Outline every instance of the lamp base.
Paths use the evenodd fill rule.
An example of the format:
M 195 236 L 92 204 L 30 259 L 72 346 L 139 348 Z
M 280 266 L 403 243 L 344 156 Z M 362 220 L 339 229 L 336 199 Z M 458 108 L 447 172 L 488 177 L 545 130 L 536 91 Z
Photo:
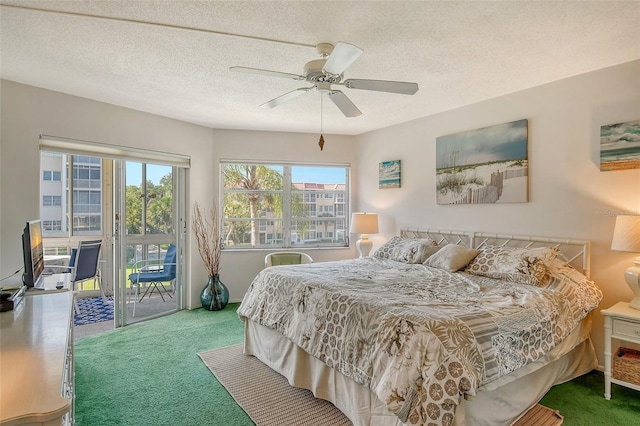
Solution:
M 372 241 L 368 239 L 368 235 L 366 234 L 362 234 L 360 239 L 356 242 L 356 246 L 358 250 L 359 256 L 360 258 L 367 257 L 372 249 L 373 245 Z
M 634 298 L 630 301 L 629 306 L 635 309 L 640 310 L 640 256 L 634 260 L 634 266 L 629 267 L 625 272 L 625 279 L 634 294 Z

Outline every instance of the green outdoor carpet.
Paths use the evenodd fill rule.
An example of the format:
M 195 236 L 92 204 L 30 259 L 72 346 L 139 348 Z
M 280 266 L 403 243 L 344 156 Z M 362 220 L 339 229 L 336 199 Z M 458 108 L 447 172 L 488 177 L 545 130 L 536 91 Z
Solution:
M 196 353 L 241 343 L 243 339 L 243 326 L 236 313 L 238 304 L 230 304 L 223 311 L 211 312 L 201 309 L 180 312 L 154 320 L 80 339 L 75 346 L 76 396 L 76 424 L 80 426 L 124 425 L 143 426 L 178 425 L 182 426 L 211 425 L 251 426 L 252 422 L 200 359 Z M 640 393 L 613 384 L 611 401 L 605 401 L 604 396 L 603 373 L 593 372 L 571 382 L 553 387 L 540 403 L 545 406 L 559 411 L 564 418 L 563 426 L 582 425 L 640 425 Z

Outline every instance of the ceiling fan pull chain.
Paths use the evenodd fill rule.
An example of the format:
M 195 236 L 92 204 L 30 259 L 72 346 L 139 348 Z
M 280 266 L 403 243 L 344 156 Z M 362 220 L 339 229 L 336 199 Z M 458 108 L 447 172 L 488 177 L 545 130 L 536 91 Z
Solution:
M 321 92 L 320 101 L 321 99 L 320 106 L 321 111 L 320 116 L 321 125 L 320 132 L 320 138 L 318 143 L 320 147 L 321 152 L 322 151 L 324 146 L 323 127 L 323 95 Z

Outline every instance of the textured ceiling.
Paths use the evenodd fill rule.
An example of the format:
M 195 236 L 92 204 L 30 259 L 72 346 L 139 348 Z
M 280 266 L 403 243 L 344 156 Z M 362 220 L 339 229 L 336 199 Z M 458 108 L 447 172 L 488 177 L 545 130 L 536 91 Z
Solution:
M 321 42 L 349 42 L 364 50 L 364 54 L 345 71 L 345 78 L 379 79 L 418 82 L 420 90 L 413 96 L 341 88 L 364 114 L 346 119 L 332 103 L 324 101 L 324 132 L 339 134 L 359 134 L 601 68 L 640 59 L 640 1 L 608 2 L 522 1 L 518 2 L 316 1 L 0 1 L 1 78 L 217 128 L 313 132 L 320 130 L 320 93 L 314 90 L 274 109 L 262 109 L 257 106 L 293 89 L 310 86 L 305 82 L 228 71 L 230 66 L 244 66 L 300 74 L 306 61 L 319 58 L 313 46 Z

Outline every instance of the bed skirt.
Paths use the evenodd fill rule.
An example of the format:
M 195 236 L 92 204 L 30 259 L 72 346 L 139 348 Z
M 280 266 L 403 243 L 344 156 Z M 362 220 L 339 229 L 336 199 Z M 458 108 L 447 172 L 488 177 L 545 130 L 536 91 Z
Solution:
M 510 425 L 540 400 L 553 385 L 571 380 L 594 369 L 598 362 L 589 334 L 591 329 L 591 316 L 588 316 L 562 343 L 542 359 L 480 388 L 473 399 L 464 399 L 456 410 L 454 425 Z M 245 354 L 255 356 L 271 368 L 286 377 L 292 386 L 311 390 L 316 397 L 330 401 L 338 408 L 357 426 L 399 426 L 404 425 L 369 389 L 355 382 L 311 356 L 276 331 L 245 319 Z

